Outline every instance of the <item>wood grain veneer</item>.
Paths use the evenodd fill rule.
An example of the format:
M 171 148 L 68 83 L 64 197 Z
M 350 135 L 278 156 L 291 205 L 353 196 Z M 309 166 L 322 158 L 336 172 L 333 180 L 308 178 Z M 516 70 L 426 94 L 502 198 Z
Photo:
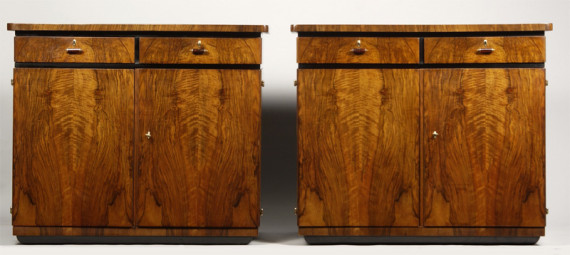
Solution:
M 465 25 L 461 24 L 455 25 L 323 25 L 291 25 L 291 31 L 294 32 L 505 32 L 528 31 L 551 31 L 553 27 L 551 22 L 546 24 L 481 24 Z
M 134 81 L 134 71 L 123 69 L 53 69 L 15 68 L 14 73 L 14 140 L 13 175 L 13 204 L 12 223 L 16 226 L 133 226 L 133 170 L 132 166 L 134 110 L 134 101 L 132 85 Z
M 13 31 L 139 31 L 162 32 L 268 32 L 268 25 L 199 25 L 177 24 L 168 25 L 150 24 L 35 24 L 13 23 L 7 23 L 7 29 Z
M 424 213 L 426 226 L 466 226 L 545 227 L 545 140 L 544 136 L 545 120 L 545 76 L 544 69 L 499 69 L 431 69 L 423 71 L 424 103 L 424 134 L 423 145 L 425 149 L 424 190 Z M 440 135 L 434 139 L 430 134 L 436 130 Z
M 46 63 L 51 62 L 82 63 L 134 63 L 135 59 L 135 42 L 134 38 L 115 37 L 47 37 L 25 36 L 18 36 L 14 38 L 14 62 L 42 62 Z M 83 51 L 78 54 L 69 54 L 66 49 L 80 49 Z M 72 45 L 73 40 L 76 40 L 76 46 Z
M 508 37 L 434 37 L 424 39 L 424 62 L 427 63 L 538 63 L 545 62 L 546 54 L 545 46 L 546 42 L 544 36 L 532 36 L 526 37 L 510 36 Z M 481 54 L 477 51 L 482 48 L 491 48 L 495 51 L 487 54 Z M 483 46 L 486 39 L 487 47 Z
M 320 236 L 435 236 L 439 237 L 450 236 L 471 236 L 475 237 L 480 236 L 527 236 L 531 237 L 536 236 L 543 236 L 545 232 L 543 228 L 485 228 L 471 227 L 467 228 L 457 227 L 449 228 L 451 227 L 325 227 L 299 227 L 299 235 Z
M 136 95 L 137 151 L 137 199 L 136 203 L 137 219 L 137 226 L 149 227 L 257 227 L 259 223 L 260 133 L 261 98 L 260 70 L 173 69 L 137 69 Z M 153 135 L 149 140 L 144 136 L 147 131 Z
M 22 236 L 174 236 L 210 236 L 214 237 L 219 236 L 257 236 L 258 232 L 257 228 L 120 228 L 104 227 L 106 228 L 91 227 L 87 228 L 83 227 L 13 227 L 13 235 Z
M 147 64 L 230 64 L 261 64 L 261 38 L 162 38 L 141 38 L 139 42 L 140 52 L 140 63 Z M 202 54 L 196 54 L 192 53 L 192 49 L 200 49 L 200 48 L 208 51 Z M 201 43 L 201 47 L 196 46 L 199 40 Z
M 299 37 L 297 40 L 297 63 L 374 63 L 383 64 L 387 63 L 406 64 L 419 63 L 420 56 L 419 38 L 415 38 L 365 37 Z M 360 55 L 350 51 L 356 48 L 357 39 L 361 41 L 361 48 L 367 51 Z
M 419 222 L 419 171 L 419 145 L 419 74 L 417 70 L 409 69 L 311 69 L 298 71 L 298 174 L 298 222 L 299 226 L 417 226 Z

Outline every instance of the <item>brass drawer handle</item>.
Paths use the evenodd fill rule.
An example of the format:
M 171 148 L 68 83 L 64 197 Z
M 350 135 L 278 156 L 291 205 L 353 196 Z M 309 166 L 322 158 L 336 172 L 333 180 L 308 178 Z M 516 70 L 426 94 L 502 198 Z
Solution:
M 484 40 L 484 47 L 477 50 L 477 54 L 489 54 L 493 53 L 495 49 L 493 48 L 491 48 L 487 47 L 487 40 Z
M 356 55 L 361 55 L 368 51 L 366 48 L 361 48 L 361 40 L 357 40 L 356 45 L 356 47 L 350 50 L 350 51 Z
M 84 51 L 80 48 L 75 48 L 77 46 L 77 44 L 76 39 L 73 39 L 72 44 L 72 45 L 74 48 L 68 48 L 67 47 L 66 52 L 69 54 L 82 54 L 83 52 Z
M 79 48 L 68 48 L 66 50 L 68 55 L 69 54 L 82 54 L 83 52 L 83 50 Z
M 192 53 L 195 55 L 202 55 L 209 52 L 207 51 L 209 50 L 204 49 L 204 48 L 201 41 L 200 39 L 197 43 L 197 47 L 199 48 L 194 48 L 192 49 Z

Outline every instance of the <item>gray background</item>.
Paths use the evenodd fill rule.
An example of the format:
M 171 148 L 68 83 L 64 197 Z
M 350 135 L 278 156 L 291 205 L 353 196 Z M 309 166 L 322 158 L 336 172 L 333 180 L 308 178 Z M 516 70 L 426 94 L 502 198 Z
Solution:
M 567 235 L 570 224 L 570 184 L 570 133 L 570 75 L 568 62 L 570 58 L 570 2 L 565 0 L 545 0 L 541 1 L 521 0 L 488 0 L 466 1 L 438 0 L 425 1 L 415 0 L 385 1 L 360 0 L 348 1 L 325 1 L 291 0 L 287 1 L 253 0 L 242 1 L 208 0 L 199 1 L 165 0 L 120 1 L 116 0 L 83 1 L 79 0 L 55 0 L 49 1 L 12 0 L 0 2 L 0 24 L 4 29 L 6 23 L 121 23 L 178 24 L 269 24 L 270 34 L 263 34 L 263 79 L 266 85 L 263 89 L 262 142 L 262 206 L 266 212 L 261 221 L 260 240 L 271 243 L 296 240 L 296 221 L 293 211 L 296 201 L 295 88 L 292 84 L 296 78 L 295 43 L 296 34 L 290 32 L 290 24 L 468 24 L 491 23 L 554 23 L 554 31 L 547 33 L 547 78 L 550 82 L 547 88 L 546 124 L 547 144 L 547 206 L 550 210 L 547 220 L 547 239 Z M 9 208 L 11 204 L 12 102 L 12 88 L 10 84 L 13 65 L 13 32 L 0 31 L 0 244 L 15 242 L 11 236 Z M 331 249 L 330 253 L 343 249 Z

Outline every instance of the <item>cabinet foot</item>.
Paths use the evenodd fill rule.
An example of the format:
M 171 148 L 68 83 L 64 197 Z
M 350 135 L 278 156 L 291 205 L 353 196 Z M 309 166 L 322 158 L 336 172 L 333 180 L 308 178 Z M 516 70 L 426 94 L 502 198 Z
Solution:
M 18 241 L 22 244 L 189 244 L 212 245 L 218 244 L 239 245 L 244 245 L 250 243 L 253 239 L 253 237 L 202 237 L 158 236 L 125 236 L 121 237 L 117 236 L 17 236 Z
M 501 244 L 524 245 L 530 245 L 535 244 L 539 240 L 540 236 L 534 237 L 498 237 L 478 236 L 462 237 L 458 236 L 432 237 L 404 236 L 395 237 L 393 236 L 387 237 L 389 236 L 303 236 L 308 244 L 319 245 L 342 244 L 489 244 L 496 245 Z

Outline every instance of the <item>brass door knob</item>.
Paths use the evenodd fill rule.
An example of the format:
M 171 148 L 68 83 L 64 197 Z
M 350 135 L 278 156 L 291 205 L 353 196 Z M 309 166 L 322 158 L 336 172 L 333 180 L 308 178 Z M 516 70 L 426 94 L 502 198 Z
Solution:
M 151 132 L 149 131 L 144 135 L 148 138 L 146 139 L 150 139 L 151 137 Z

